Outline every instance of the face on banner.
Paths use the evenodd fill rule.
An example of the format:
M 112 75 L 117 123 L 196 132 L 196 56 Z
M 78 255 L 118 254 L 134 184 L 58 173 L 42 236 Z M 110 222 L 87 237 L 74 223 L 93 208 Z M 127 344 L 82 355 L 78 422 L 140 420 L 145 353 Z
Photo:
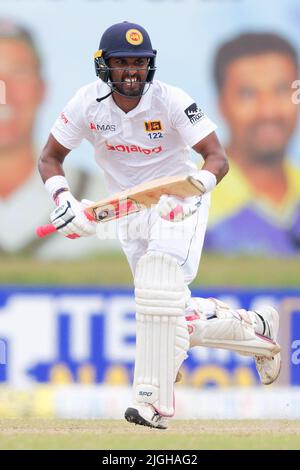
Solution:
M 219 45 L 215 56 L 214 69 L 214 76 L 217 87 L 220 110 L 229 132 L 226 148 L 230 163 L 230 172 L 212 194 L 212 200 L 209 231 L 206 240 L 206 248 L 227 253 L 272 254 L 300 254 L 300 191 L 299 186 L 300 170 L 291 164 L 288 153 L 289 144 L 295 133 L 298 121 L 299 105 L 295 98 L 294 84 L 297 83 L 298 69 L 298 60 L 296 48 L 282 34 L 263 32 L 244 32 Z
M 290 56 L 279 53 L 267 52 L 236 59 L 227 66 L 220 96 L 220 107 L 230 130 L 229 145 L 242 150 L 240 158 L 246 158 L 258 164 L 265 164 L 271 167 L 280 163 L 285 157 L 289 141 L 296 127 L 299 108 L 292 101 L 293 90 L 291 85 L 297 78 L 297 66 Z
M 31 141 L 32 137 L 32 132 L 37 110 L 44 96 L 44 85 L 40 76 L 37 58 L 32 49 L 24 40 L 16 38 L 2 38 L 0 33 L 0 78 L 5 83 L 6 91 L 6 105 L 1 107 L 0 126 L 0 152 L 10 151 L 11 148 L 17 148 L 23 146 L 25 142 Z

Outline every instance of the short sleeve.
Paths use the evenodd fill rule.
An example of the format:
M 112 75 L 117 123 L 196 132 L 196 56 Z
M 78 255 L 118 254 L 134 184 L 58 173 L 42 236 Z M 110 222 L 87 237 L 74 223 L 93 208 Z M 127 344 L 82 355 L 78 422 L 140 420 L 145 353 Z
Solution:
M 51 133 L 60 144 L 71 150 L 79 146 L 81 142 L 86 136 L 87 132 L 84 116 L 84 103 L 81 89 L 75 95 L 68 103 L 58 117 L 55 122 L 51 130 Z
M 173 126 L 179 133 L 186 144 L 192 147 L 212 132 L 216 130 L 217 127 L 198 106 L 192 98 L 182 90 L 178 88 L 173 88 L 170 95 L 170 118 Z

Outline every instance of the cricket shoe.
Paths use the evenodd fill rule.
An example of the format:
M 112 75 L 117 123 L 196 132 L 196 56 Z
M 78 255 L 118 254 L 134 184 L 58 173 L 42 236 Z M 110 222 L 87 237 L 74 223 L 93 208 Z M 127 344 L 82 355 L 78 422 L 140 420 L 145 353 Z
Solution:
M 279 351 L 278 353 L 271 357 L 259 356 L 261 357 L 255 356 L 255 362 L 257 371 L 260 377 L 261 383 L 265 385 L 272 384 L 278 377 L 280 373 L 281 367 L 281 355 Z M 262 318 L 265 323 L 265 334 L 264 339 L 271 340 L 274 344 L 278 346 L 278 350 L 280 351 L 280 347 L 277 342 L 277 338 L 279 327 L 279 317 L 278 313 L 274 308 L 270 306 L 260 308 L 262 309 L 255 311 Z
M 140 425 L 147 426 L 153 428 L 163 429 L 167 429 L 168 425 L 168 418 L 161 415 L 156 411 L 152 405 L 148 404 L 142 405 L 136 405 L 132 407 L 127 408 L 125 415 L 125 419 L 129 422 Z

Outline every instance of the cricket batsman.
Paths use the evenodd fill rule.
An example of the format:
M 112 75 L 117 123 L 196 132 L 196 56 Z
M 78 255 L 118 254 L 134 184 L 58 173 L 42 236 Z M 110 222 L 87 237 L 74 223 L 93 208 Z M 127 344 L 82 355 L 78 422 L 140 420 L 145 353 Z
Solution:
M 96 223 L 86 218 L 83 211 L 85 203 L 74 199 L 63 169 L 64 158 L 86 138 L 93 146 L 96 161 L 104 172 L 107 188 L 110 194 L 122 191 L 144 182 L 164 176 L 190 175 L 203 184 L 199 196 L 183 199 L 164 194 L 157 205 L 144 211 L 119 219 L 118 228 L 119 239 L 134 276 L 137 327 L 135 368 L 132 406 L 125 411 L 125 418 L 132 423 L 163 429 L 167 428 L 169 419 L 174 415 L 174 384 L 179 369 L 190 347 L 199 346 L 222 348 L 253 356 L 262 382 L 267 385 L 277 379 L 280 369 L 280 348 L 276 340 L 279 326 L 279 316 L 274 308 L 267 306 L 258 311 L 234 310 L 216 299 L 192 298 L 188 286 L 197 274 L 206 228 L 210 202 L 210 193 L 228 172 L 228 160 L 215 132 L 216 126 L 189 95 L 182 90 L 154 79 L 156 54 L 147 31 L 140 25 L 124 21 L 113 25 L 104 32 L 94 58 L 97 80 L 81 88 L 66 106 L 54 124 L 39 161 L 39 170 L 47 191 L 57 206 L 51 215 L 51 222 L 62 235 L 71 238 L 95 235 Z M 204 158 L 204 164 L 200 172 L 190 158 L 191 147 Z M 143 236 L 139 237 L 130 230 L 132 226 L 142 228 Z

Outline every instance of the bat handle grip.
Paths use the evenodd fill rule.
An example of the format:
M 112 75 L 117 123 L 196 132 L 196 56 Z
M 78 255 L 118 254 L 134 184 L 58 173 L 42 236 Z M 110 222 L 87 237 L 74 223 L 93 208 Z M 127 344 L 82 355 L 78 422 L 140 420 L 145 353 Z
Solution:
M 36 231 L 37 236 L 41 238 L 45 237 L 50 234 L 55 232 L 56 230 L 55 226 L 51 224 L 45 224 L 47 225 L 39 226 Z
M 55 226 L 51 224 L 45 224 L 47 225 L 40 226 L 36 229 L 36 233 L 39 238 L 43 238 L 55 232 L 56 230 Z M 95 221 L 95 217 L 94 217 L 89 213 L 85 210 L 84 209 L 84 213 L 88 220 L 91 221 Z M 68 238 L 77 238 L 77 236 L 75 235 L 69 235 Z

